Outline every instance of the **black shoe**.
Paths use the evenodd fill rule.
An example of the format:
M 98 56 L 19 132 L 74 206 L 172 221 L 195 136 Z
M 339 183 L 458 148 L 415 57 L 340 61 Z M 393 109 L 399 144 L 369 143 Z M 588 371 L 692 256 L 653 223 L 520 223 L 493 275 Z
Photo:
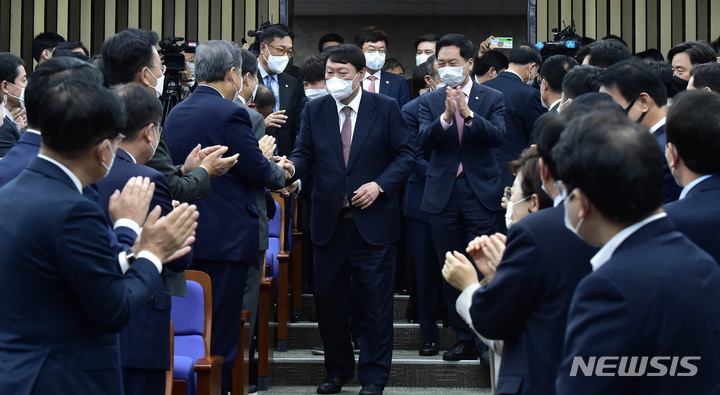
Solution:
M 324 382 L 317 388 L 317 394 L 336 394 L 341 392 L 343 386 L 348 380 L 343 380 L 337 377 L 332 377 L 334 378 L 329 378 Z
M 449 361 L 472 360 L 476 360 L 478 357 L 478 351 L 474 341 L 466 342 L 461 341 L 456 343 L 454 347 L 447 351 L 443 355 L 443 360 Z
M 315 355 L 325 355 L 324 346 L 325 345 L 322 345 L 318 346 L 314 346 L 311 351 L 312 354 Z
M 353 340 L 353 352 L 356 354 L 360 354 L 360 338 L 358 338 Z
M 248 391 L 249 394 L 256 394 L 258 392 L 258 388 L 257 385 L 250 385 Z
M 436 343 L 432 342 L 430 343 L 424 343 L 422 347 L 419 351 L 419 355 L 422 356 L 434 356 L 439 354 L 438 348 Z
M 375 384 L 370 383 L 362 386 L 362 388 L 359 393 L 359 395 L 382 395 L 383 393 L 383 389 L 379 386 Z
M 489 349 L 488 347 L 483 345 L 485 347 L 479 346 L 478 347 L 478 357 L 482 366 L 490 366 L 490 362 L 489 357 L 490 359 Z

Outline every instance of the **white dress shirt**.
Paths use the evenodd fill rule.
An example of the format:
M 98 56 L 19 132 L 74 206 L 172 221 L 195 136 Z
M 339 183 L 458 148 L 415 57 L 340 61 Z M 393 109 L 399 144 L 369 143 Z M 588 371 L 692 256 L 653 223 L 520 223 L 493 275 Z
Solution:
M 339 122 L 339 131 L 342 132 L 342 127 L 346 117 L 342 109 L 347 106 L 351 108 L 351 142 L 354 135 L 354 129 L 356 124 L 357 116 L 361 99 L 362 94 L 362 90 L 358 90 L 358 93 L 349 104 L 346 105 L 336 100 Z
M 709 175 L 705 175 L 698 178 L 687 184 L 682 190 L 678 200 L 681 200 L 685 198 L 692 188 L 703 181 L 712 176 L 710 173 Z
M 663 118 L 650 128 L 648 132 L 653 133 L 662 126 L 665 125 L 666 121 L 666 117 L 663 117 Z

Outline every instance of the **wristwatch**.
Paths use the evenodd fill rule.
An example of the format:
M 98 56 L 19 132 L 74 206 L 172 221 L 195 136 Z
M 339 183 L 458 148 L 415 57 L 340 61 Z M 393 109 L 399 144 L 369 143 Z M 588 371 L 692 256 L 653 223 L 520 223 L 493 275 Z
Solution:
M 474 114 L 471 110 L 468 116 L 464 118 L 465 123 L 468 123 L 473 121 L 474 117 Z
M 129 266 L 130 265 L 136 260 L 136 257 L 133 252 L 132 249 L 128 249 L 125 253 L 125 257 Z

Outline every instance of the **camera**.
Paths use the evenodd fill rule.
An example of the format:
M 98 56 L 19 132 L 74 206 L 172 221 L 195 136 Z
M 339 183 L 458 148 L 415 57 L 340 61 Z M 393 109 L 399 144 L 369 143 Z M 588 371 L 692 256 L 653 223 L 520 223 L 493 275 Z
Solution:
M 179 44 L 186 39 L 179 37 L 170 36 L 162 39 L 159 43 L 160 49 L 158 52 L 162 55 L 163 63 L 166 67 L 164 88 L 161 98 L 164 107 L 163 116 L 163 122 L 167 115 L 174 106 L 182 100 L 182 92 L 183 88 L 180 82 L 186 67 L 186 60 L 183 53 L 194 53 L 198 43 L 194 41 L 189 41 Z
M 539 42 L 535 45 L 541 52 L 543 60 L 553 55 L 560 54 L 571 56 L 574 56 L 576 51 L 581 47 L 581 37 L 576 33 L 574 20 L 572 21 L 570 26 L 565 25 L 563 20 L 564 29 L 554 28 L 552 30 L 554 41 L 543 42 Z
M 271 26 L 271 22 L 267 21 L 260 25 L 256 30 L 251 30 L 247 32 L 248 36 L 256 39 L 249 47 L 249 51 L 255 55 L 256 57 L 260 55 L 260 45 L 259 38 L 265 28 Z

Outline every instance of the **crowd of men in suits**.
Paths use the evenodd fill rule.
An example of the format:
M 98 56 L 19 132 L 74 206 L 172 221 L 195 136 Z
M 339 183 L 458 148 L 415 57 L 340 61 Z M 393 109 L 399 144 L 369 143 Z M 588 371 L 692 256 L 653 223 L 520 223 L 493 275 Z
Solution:
M 324 35 L 317 53 L 293 67 L 293 35 L 281 23 L 265 28 L 259 38 L 259 55 L 224 40 L 200 42 L 181 81 L 191 93 L 163 119 L 164 69 L 155 32 L 130 29 L 107 38 L 99 56 L 92 58 L 81 42 L 66 42 L 52 32 L 35 38 L 32 52 L 39 65 L 28 79 L 24 62 L 12 53 L 0 53 L 0 85 L 5 111 L 0 132 L 0 392 L 25 394 L 62 393 L 163 394 L 169 362 L 171 296 L 186 296 L 185 269 L 208 272 L 213 289 L 212 355 L 223 355 L 222 392 L 230 392 L 242 310 L 250 310 L 255 327 L 260 280 L 268 246 L 268 219 L 278 214 L 270 191 L 301 196 L 302 225 L 309 232 L 305 260 L 309 263 L 327 376 L 317 393 L 338 393 L 357 373 L 364 395 L 382 394 L 390 376 L 393 341 L 393 299 L 398 265 L 408 271 L 421 334 L 420 356 L 438 355 L 438 321 L 444 308 L 457 343 L 442 354 L 445 361 L 492 359 L 495 393 L 720 393 L 720 308 L 720 251 L 714 239 L 720 228 L 720 68 L 718 48 L 701 41 L 680 43 L 664 57 L 653 49 L 633 56 L 620 38 L 609 37 L 581 48 L 575 56 L 545 56 L 534 45 L 517 45 L 508 56 L 481 43 L 478 50 L 463 34 L 423 35 L 415 42 L 416 66 L 409 81 L 392 72 L 403 67 L 387 58 L 389 37 L 378 27 L 364 28 L 349 45 L 337 34 Z

